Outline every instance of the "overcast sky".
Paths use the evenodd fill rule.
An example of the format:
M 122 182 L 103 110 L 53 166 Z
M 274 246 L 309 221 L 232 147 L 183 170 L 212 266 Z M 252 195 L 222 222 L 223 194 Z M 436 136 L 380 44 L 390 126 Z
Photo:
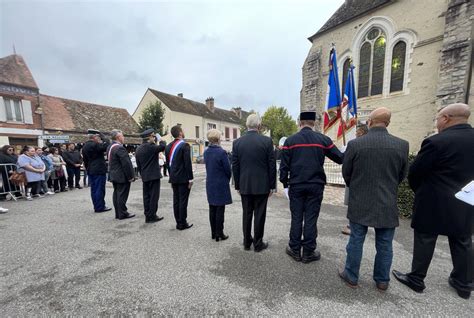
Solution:
M 17 53 L 24 57 L 42 93 L 57 96 L 125 108 L 132 114 L 148 87 L 172 94 L 184 93 L 184 97 L 203 102 L 209 96 L 214 96 L 216 106 L 228 109 L 235 106 L 262 112 L 270 105 L 285 106 L 294 117 L 299 111 L 299 94 L 302 78 L 301 69 L 310 47 L 308 37 L 315 33 L 344 1 L 340 0 L 307 0 L 211 1 L 40 1 L 0 0 L 0 36 L 2 57 L 12 54 L 14 43 Z

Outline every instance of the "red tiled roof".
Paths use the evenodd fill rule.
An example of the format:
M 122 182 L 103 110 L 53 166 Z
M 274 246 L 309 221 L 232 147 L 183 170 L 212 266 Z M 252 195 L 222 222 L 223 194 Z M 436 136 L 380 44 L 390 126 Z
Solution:
M 13 54 L 0 59 L 0 83 L 12 84 L 23 87 L 32 88 L 38 90 L 38 87 L 31 73 L 22 56 Z

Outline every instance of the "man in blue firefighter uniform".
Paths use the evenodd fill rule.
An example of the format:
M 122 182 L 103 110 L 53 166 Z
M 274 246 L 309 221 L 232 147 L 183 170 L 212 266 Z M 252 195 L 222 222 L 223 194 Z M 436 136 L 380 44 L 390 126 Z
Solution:
M 321 256 L 320 252 L 316 251 L 317 223 L 326 182 L 326 177 L 323 166 L 326 157 L 339 164 L 343 163 L 343 155 L 334 144 L 330 138 L 314 130 L 316 119 L 316 112 L 301 112 L 299 120 L 300 132 L 288 137 L 282 149 L 280 169 L 280 179 L 285 189 L 285 193 L 290 201 L 291 223 L 289 244 L 286 249 L 286 253 L 295 260 L 307 263 L 319 260 Z

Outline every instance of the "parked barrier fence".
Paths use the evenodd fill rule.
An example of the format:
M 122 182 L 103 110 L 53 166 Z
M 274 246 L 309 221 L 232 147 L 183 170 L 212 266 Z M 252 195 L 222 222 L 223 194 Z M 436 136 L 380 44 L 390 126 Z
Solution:
M 342 165 L 337 164 L 330 160 L 326 159 L 324 164 L 324 168 L 327 179 L 327 184 L 338 185 L 345 185 L 345 183 L 342 174 Z
M 4 196 L 9 197 L 15 201 L 19 198 L 23 196 L 24 192 L 24 187 L 15 184 L 10 181 L 10 177 L 13 171 L 16 171 L 17 167 L 15 164 L 0 164 L 0 196 Z

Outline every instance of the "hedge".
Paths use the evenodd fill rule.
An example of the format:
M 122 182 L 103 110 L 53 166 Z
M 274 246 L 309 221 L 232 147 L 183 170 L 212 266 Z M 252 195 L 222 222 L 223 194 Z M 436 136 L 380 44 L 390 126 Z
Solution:
M 406 218 L 411 218 L 414 201 L 414 193 L 409 186 L 407 178 L 400 184 L 398 194 L 398 207 L 400 216 Z M 414 160 L 416 156 L 415 154 L 409 154 L 409 165 L 411 165 Z

